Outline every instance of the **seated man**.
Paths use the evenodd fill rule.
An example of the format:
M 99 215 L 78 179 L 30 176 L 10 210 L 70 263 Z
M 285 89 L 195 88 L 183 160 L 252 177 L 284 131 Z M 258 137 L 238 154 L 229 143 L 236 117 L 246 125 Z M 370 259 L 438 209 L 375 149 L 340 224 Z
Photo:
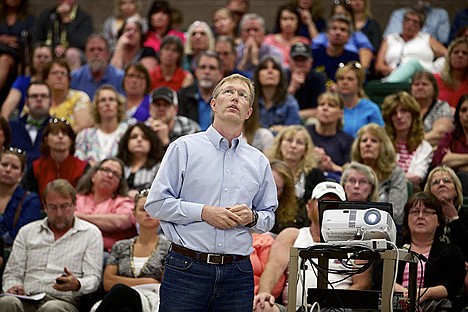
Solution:
M 254 299 L 254 311 L 286 311 L 286 307 L 279 304 L 275 304 L 275 298 L 271 295 L 273 288 L 281 277 L 284 271 L 288 268 L 290 255 L 289 256 L 290 247 L 308 247 L 320 241 L 320 231 L 318 217 L 318 200 L 346 200 L 344 189 L 338 183 L 332 182 L 320 182 L 314 189 L 312 193 L 311 200 L 307 205 L 307 210 L 308 216 L 311 222 L 310 226 L 299 229 L 295 228 L 287 228 L 280 232 L 271 247 L 268 261 L 260 280 L 258 294 Z M 336 282 L 333 287 L 341 289 L 370 289 L 371 285 L 371 273 L 367 271 L 345 279 L 343 275 L 333 274 L 329 274 L 329 283 Z M 305 283 L 307 288 L 316 287 L 317 278 L 310 266 Z M 330 259 L 330 269 L 344 269 L 343 265 L 334 263 L 334 259 Z M 297 292 L 296 308 L 302 303 L 301 292 Z
M 97 227 L 74 216 L 76 200 L 76 192 L 68 181 L 62 179 L 58 179 L 49 183 L 44 190 L 44 208 L 47 215 L 45 219 L 30 223 L 21 228 L 14 242 L 3 276 L 3 289 L 6 293 L 18 295 L 37 294 L 45 291 L 46 296 L 39 301 L 23 300 L 13 296 L 0 297 L 0 311 L 35 311 L 39 309 L 44 312 L 78 312 L 77 304 L 82 295 L 91 293 L 97 290 L 101 280 L 103 257 L 103 242 L 101 233 Z
M 326 91 L 326 76 L 322 73 L 318 73 L 312 68 L 313 62 L 311 50 L 309 46 L 300 42 L 292 45 L 290 52 L 290 67 L 288 72 L 288 78 L 289 82 L 288 87 L 288 93 L 294 96 L 298 102 L 300 109 L 300 116 L 302 120 L 308 120 L 306 119 L 316 117 L 317 99 L 320 94 Z
M 160 87 L 153 91 L 149 110 L 150 116 L 145 122 L 156 134 L 164 145 L 167 146 L 178 138 L 185 135 L 195 133 L 200 131 L 199 125 L 194 121 L 186 117 L 177 115 L 178 111 L 178 99 L 175 91 L 167 87 Z
M 242 42 L 237 47 L 237 68 L 247 73 L 251 77 L 252 77 L 256 67 L 258 66 L 261 60 L 267 56 L 271 56 L 277 59 L 281 63 L 283 63 L 282 54 L 276 47 L 270 46 L 263 42 L 266 32 L 264 19 L 260 15 L 253 13 L 245 14 L 240 22 L 240 35 Z
M 335 80 L 335 74 L 340 65 L 341 64 L 345 64 L 351 61 L 360 61 L 358 54 L 345 50 L 345 45 L 348 41 L 351 35 L 352 25 L 351 21 L 347 18 L 341 15 L 335 15 L 329 19 L 327 26 L 328 47 L 324 47 L 322 46 L 312 49 L 312 53 L 314 61 L 313 68 L 317 71 L 326 73 L 330 84 Z

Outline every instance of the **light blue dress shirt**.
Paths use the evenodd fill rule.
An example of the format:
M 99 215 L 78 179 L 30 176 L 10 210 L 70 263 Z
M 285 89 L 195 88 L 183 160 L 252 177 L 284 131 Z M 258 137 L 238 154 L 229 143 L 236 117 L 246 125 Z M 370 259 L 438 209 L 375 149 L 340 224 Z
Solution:
M 182 137 L 171 143 L 162 161 L 161 166 L 152 185 L 145 207 L 149 214 L 160 219 L 162 230 L 171 242 L 201 252 L 228 254 L 248 255 L 253 252 L 251 230 L 262 232 L 268 231 L 274 226 L 277 203 L 276 187 L 267 158 L 259 151 L 242 140 L 240 136 L 232 141 L 231 148 L 226 140 L 211 125 L 206 131 Z M 258 212 L 259 217 L 256 225 L 252 228 L 240 226 L 225 230 L 216 228 L 201 219 L 203 205 L 230 207 L 237 204 L 244 204 Z

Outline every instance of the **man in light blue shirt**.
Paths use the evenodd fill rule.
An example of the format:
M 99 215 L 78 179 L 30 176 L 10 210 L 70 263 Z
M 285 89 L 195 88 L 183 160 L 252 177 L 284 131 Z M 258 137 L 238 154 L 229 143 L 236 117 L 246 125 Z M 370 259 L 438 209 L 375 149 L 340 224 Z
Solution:
M 418 0 L 416 7 L 422 9 L 426 14 L 426 22 L 420 31 L 428 33 L 438 41 L 445 45 L 448 44 L 450 32 L 450 21 L 448 13 L 445 9 L 432 6 L 431 1 L 423 0 Z M 392 12 L 383 35 L 385 37 L 392 33 L 402 33 L 403 19 L 406 12 L 407 8 L 401 8 Z
M 274 226 L 277 203 L 276 187 L 267 158 L 259 151 L 242 140 L 242 130 L 244 121 L 249 118 L 253 110 L 254 88 L 250 80 L 237 74 L 222 79 L 214 89 L 210 105 L 214 115 L 214 122 L 206 131 L 182 137 L 170 144 L 150 191 L 145 208 L 151 216 L 159 218 L 163 232 L 172 243 L 171 250 L 166 259 L 166 267 L 160 290 L 160 311 L 215 311 L 221 309 L 228 311 L 252 311 L 252 306 L 254 291 L 253 272 L 249 257 L 253 250 L 250 231 L 263 232 L 269 231 Z

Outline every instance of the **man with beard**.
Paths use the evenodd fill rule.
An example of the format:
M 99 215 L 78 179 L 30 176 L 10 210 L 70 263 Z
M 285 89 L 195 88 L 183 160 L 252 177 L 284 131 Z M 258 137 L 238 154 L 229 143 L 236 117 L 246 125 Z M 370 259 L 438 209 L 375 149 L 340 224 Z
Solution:
M 196 59 L 194 69 L 195 79 L 195 83 L 178 91 L 179 103 L 179 115 L 184 116 L 197 122 L 200 126 L 201 130 L 206 130 L 210 125 L 212 121 L 212 111 L 210 106 L 210 102 L 212 97 L 212 93 L 216 85 L 222 79 L 221 61 L 216 53 L 211 51 L 204 51 L 199 54 Z
M 75 217 L 76 192 L 72 185 L 64 179 L 58 179 L 51 182 L 46 186 L 43 196 L 44 209 L 47 215 L 44 219 L 29 223 L 21 228 L 14 242 L 3 276 L 3 288 L 7 294 L 27 296 L 33 294 L 45 293 L 45 297 L 37 301 L 20 299 L 14 296 L 0 297 L 0 311 L 31 311 L 78 312 L 78 303 L 81 296 L 96 291 L 100 284 L 102 272 L 103 251 L 103 242 L 101 232 L 95 225 Z
M 194 121 L 186 117 L 177 115 L 178 111 L 178 101 L 176 91 L 164 86 L 153 90 L 152 97 L 149 109 L 150 117 L 145 123 L 154 131 L 164 145 L 167 146 L 178 138 L 185 135 L 195 133 L 200 131 L 199 125 Z
M 119 93 L 124 94 L 123 86 L 122 82 L 124 77 L 124 72 L 110 64 L 110 54 L 109 45 L 106 39 L 101 34 L 93 34 L 86 39 L 85 52 L 87 60 L 87 63 L 71 73 L 71 89 L 81 90 L 87 93 L 92 100 L 97 89 L 103 85 L 111 85 L 116 88 Z
M 286 311 L 286 307 L 279 304 L 275 304 L 275 299 L 271 294 L 273 288 L 277 283 L 284 271 L 288 268 L 290 256 L 289 252 L 291 247 L 306 248 L 316 243 L 320 242 L 320 233 L 318 203 L 319 200 L 327 200 L 346 201 L 345 191 L 340 184 L 333 182 L 326 181 L 318 184 L 313 190 L 311 198 L 307 205 L 307 213 L 312 225 L 308 227 L 304 227 L 300 229 L 294 228 L 287 228 L 279 233 L 271 247 L 270 251 L 270 255 L 260 280 L 258 293 L 255 297 L 253 306 L 255 311 Z M 334 287 L 338 289 L 369 289 L 371 285 L 371 281 L 370 270 L 363 273 L 354 275 L 347 278 L 343 275 L 333 273 L 329 275 L 328 279 L 330 283 L 334 283 Z M 307 288 L 316 288 L 317 277 L 313 272 L 312 266 L 309 266 L 305 283 Z M 337 271 L 344 268 L 341 263 L 336 263 L 334 259 L 330 259 L 330 269 Z M 296 304 L 296 309 L 302 303 L 302 294 L 298 290 Z

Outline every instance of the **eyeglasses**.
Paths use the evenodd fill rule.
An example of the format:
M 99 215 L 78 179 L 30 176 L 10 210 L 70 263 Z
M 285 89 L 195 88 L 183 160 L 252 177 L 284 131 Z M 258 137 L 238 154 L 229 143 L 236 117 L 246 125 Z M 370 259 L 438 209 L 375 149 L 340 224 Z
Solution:
M 60 122 L 65 123 L 68 127 L 70 124 L 70 123 L 67 119 L 62 117 L 63 118 L 50 118 L 49 120 L 49 124 L 51 123 L 56 124 Z
M 432 180 L 431 186 L 435 186 L 440 185 L 441 181 L 442 182 L 445 184 L 453 184 L 453 181 L 451 179 L 447 178 L 442 178 L 444 179 L 437 179 L 433 181 Z
M 135 195 L 134 201 L 135 199 L 135 202 L 144 197 L 147 197 L 149 194 L 150 189 L 146 188 L 141 190 Z
M 69 203 L 64 203 L 59 205 L 47 204 L 45 204 L 48 210 L 53 211 L 58 211 L 59 209 L 63 211 L 64 210 L 66 210 L 73 206 L 73 203 L 71 202 L 67 202 Z
M 113 177 L 120 180 L 121 178 L 121 174 L 109 168 L 104 167 L 100 167 L 96 170 L 103 172 L 105 174 L 111 174 L 112 176 Z
M 237 92 L 238 97 L 244 100 L 248 100 L 248 96 L 247 92 L 241 90 L 229 89 L 224 89 L 223 91 L 222 89 L 222 94 L 229 95 L 231 97 L 235 95 Z
M 437 213 L 435 210 L 431 209 L 424 209 L 420 210 L 415 208 L 411 208 L 409 211 L 409 215 L 413 217 L 418 217 L 421 213 L 423 216 L 424 217 L 431 217 L 431 216 L 436 214 Z
M 358 186 L 370 185 L 371 183 L 368 181 L 363 179 L 357 180 L 353 178 L 350 178 L 345 181 L 346 184 L 354 185 L 358 184 Z
M 19 148 L 14 147 L 10 147 L 6 148 L 7 147 L 2 147 L 2 151 L 4 152 L 8 152 L 13 153 L 17 155 L 24 156 L 26 156 L 26 151 Z
M 26 96 L 30 99 L 37 99 L 39 98 L 46 99 L 50 98 L 50 95 L 43 93 L 37 93 L 39 94 L 33 93 L 34 94 L 30 94 Z
M 344 68 L 346 66 L 352 66 L 356 69 L 362 69 L 362 65 L 358 62 L 352 62 L 346 63 L 346 64 L 341 62 L 340 64 L 339 62 L 339 68 Z

